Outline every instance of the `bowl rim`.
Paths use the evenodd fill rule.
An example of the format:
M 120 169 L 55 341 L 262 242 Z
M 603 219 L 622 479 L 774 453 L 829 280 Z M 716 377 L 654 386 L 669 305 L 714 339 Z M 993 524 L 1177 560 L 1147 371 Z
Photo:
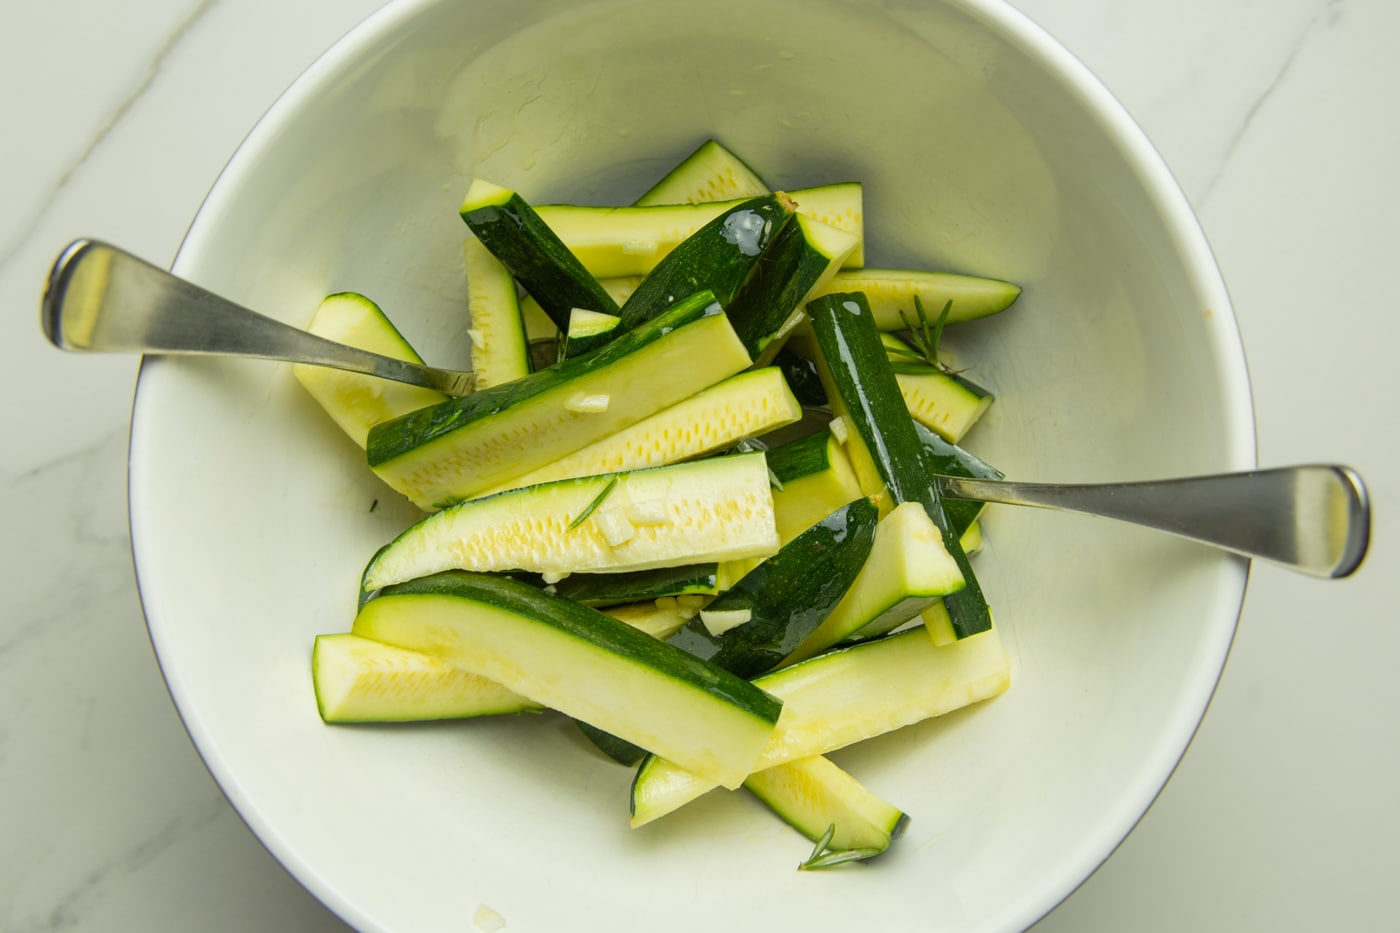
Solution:
M 1210 298 L 1209 335 L 1215 370 L 1222 380 L 1222 403 L 1231 469 L 1250 469 L 1257 464 L 1257 432 L 1247 359 L 1228 291 L 1200 222 L 1163 158 L 1125 107 L 1083 62 L 1029 16 L 1002 0 L 943 0 L 949 7 L 987 23 L 1007 42 L 1044 65 L 1080 102 L 1119 151 L 1184 256 L 1195 292 Z M 1114 831 L 1085 845 L 1035 891 L 1029 892 L 1001 914 L 996 929 L 1027 929 L 1068 899 L 1116 852 L 1157 800 L 1197 734 L 1224 670 L 1237 628 L 1250 576 L 1250 561 L 1231 557 L 1237 572 L 1238 595 L 1230 620 L 1209 630 L 1212 637 L 1196 646 L 1195 678 L 1181 694 L 1196 700 L 1180 709 L 1156 746 L 1162 753 L 1143 772 L 1150 775 L 1110 821 Z M 149 393 L 142 394 L 152 357 L 142 357 L 133 394 L 127 461 L 128 521 L 137 591 L 155 658 L 180 721 L 213 780 L 252 833 L 302 887 L 346 923 L 361 931 L 385 928 L 300 854 L 252 802 L 196 709 L 190 705 L 187 681 L 161 659 L 161 624 L 151 609 L 142 570 L 143 521 L 137 504 L 138 436 Z M 218 215 L 266 144 L 325 82 L 353 63 L 378 40 L 444 0 L 391 0 L 340 36 L 316 58 L 271 102 L 223 165 L 187 227 L 171 267 L 181 275 L 197 264 L 208 237 L 203 219 Z

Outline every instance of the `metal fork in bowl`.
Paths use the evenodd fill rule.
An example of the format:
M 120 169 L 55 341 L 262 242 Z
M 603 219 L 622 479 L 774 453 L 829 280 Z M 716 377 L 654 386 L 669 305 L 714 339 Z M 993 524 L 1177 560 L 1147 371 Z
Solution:
M 441 369 L 400 360 L 337 343 L 267 317 L 217 295 L 112 245 L 84 238 L 65 247 L 53 266 L 42 302 L 41 321 L 46 336 L 56 346 L 69 351 L 215 355 L 260 358 L 324 366 L 390 379 L 459 396 L 472 393 L 477 380 L 473 372 Z

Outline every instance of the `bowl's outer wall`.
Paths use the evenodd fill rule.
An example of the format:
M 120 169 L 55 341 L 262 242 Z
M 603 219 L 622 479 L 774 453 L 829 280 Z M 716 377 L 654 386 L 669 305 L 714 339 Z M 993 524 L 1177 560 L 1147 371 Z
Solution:
M 162 667 L 199 751 L 246 819 L 300 880 L 350 922 L 368 929 L 461 930 L 482 902 L 522 930 L 578 929 L 591 916 L 611 928 L 784 928 L 811 921 L 864 929 L 1013 929 L 1026 926 L 1075 887 L 1130 829 L 1167 777 L 1199 720 L 1226 655 L 1247 572 L 1244 562 L 1145 532 L 1081 518 L 1002 508 L 989 512 L 979 570 L 1016 666 L 1013 690 L 993 703 L 842 752 L 834 758 L 914 818 L 900 849 L 867 870 L 810 875 L 790 871 L 807 846 L 743 795 L 713 795 L 643 832 L 626 829 L 628 774 L 590 754 L 567 725 L 549 717 L 388 728 L 326 728 L 317 717 L 306 664 L 313 635 L 349 628 L 359 571 L 375 548 L 413 518 L 277 364 L 158 360 L 143 367 L 132 432 L 132 529 L 143 599 Z M 459 199 L 475 174 L 516 187 L 532 199 L 627 203 L 707 135 L 741 152 L 775 187 L 863 180 L 871 265 L 945 268 L 1010 278 L 1026 290 L 1010 312 L 948 333 L 959 360 L 999 398 L 967 445 L 1011 475 L 1052 480 L 1131 479 L 1245 468 L 1254 462 L 1248 391 L 1233 316 L 1204 242 L 1160 163 L 1110 98 L 1060 49 L 1004 7 L 985 3 L 410 2 L 390 6 L 329 53 L 273 109 L 234 158 L 192 227 L 176 269 L 217 291 L 300 325 L 327 292 L 353 288 L 379 301 L 431 363 L 466 363 Z

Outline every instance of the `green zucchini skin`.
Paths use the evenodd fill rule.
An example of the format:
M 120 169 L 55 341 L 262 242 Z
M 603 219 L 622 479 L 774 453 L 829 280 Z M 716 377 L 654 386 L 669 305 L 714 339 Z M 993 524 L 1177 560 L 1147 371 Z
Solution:
M 798 214 L 778 232 L 762 262 L 757 264 L 731 301 L 723 303 L 741 341 L 756 360 L 767 350 L 769 359 L 775 355 L 782 343 L 769 347 L 769 343 L 784 333 L 790 317 L 814 291 L 833 275 L 858 242 L 854 236 L 827 228 L 827 238 L 838 237 L 837 243 L 825 244 L 817 220 Z
M 575 723 L 586 738 L 606 756 L 619 764 L 630 767 L 638 765 L 648 754 L 645 749 L 581 720 L 574 720 Z
M 527 202 L 517 192 L 484 183 L 482 187 L 472 185 L 460 209 L 460 216 L 481 242 L 516 278 L 562 332 L 567 332 L 570 313 L 574 307 L 610 314 L 617 314 L 617 305 L 607 292 Z
M 966 478 L 991 479 L 1003 479 L 1005 474 L 959 446 L 947 441 L 925 426 L 916 422 L 915 431 L 929 458 L 930 467 L 937 474 Z M 969 500 L 941 499 L 943 509 L 955 531 L 961 536 L 979 516 L 985 504 Z
M 680 298 L 701 290 L 711 291 L 721 306 L 727 307 L 774 240 L 790 221 L 794 207 L 785 194 L 772 194 L 740 202 L 704 225 L 661 260 L 626 301 L 619 312 L 621 321 L 614 333 L 625 332 L 652 318 Z
M 823 407 L 828 405 L 828 399 L 815 363 L 789 348 L 784 346 L 774 358 L 773 364 L 779 367 L 798 401 L 805 407 Z
M 863 498 L 847 504 L 807 530 L 749 572 L 707 607 L 707 611 L 749 610 L 752 619 L 717 636 L 711 634 L 698 617 L 687 624 L 666 640 L 672 645 L 746 679 L 763 674 L 778 664 L 815 630 L 848 589 L 869 556 L 877 521 L 877 511 L 873 503 Z
M 831 466 L 830 451 L 830 432 L 819 431 L 769 449 L 765 455 L 770 472 L 781 483 L 787 483 L 826 470 Z
M 662 597 L 693 594 L 712 595 L 718 592 L 719 580 L 719 565 L 713 561 L 698 564 L 656 568 L 642 571 L 610 573 L 574 573 L 552 585 L 555 595 L 588 605 L 597 607 L 652 600 Z M 542 579 L 538 585 L 545 586 Z
M 935 471 L 931 458 L 922 445 L 901 395 L 872 314 L 861 292 L 820 296 L 805 306 L 821 355 L 820 365 L 829 396 L 849 414 L 850 428 L 860 441 L 856 448 L 863 448 L 894 504 L 910 501 L 920 502 L 942 534 L 945 546 L 964 576 L 965 588 L 944 598 L 956 633 L 962 638 L 991 629 L 991 616 L 980 586 L 931 478 Z

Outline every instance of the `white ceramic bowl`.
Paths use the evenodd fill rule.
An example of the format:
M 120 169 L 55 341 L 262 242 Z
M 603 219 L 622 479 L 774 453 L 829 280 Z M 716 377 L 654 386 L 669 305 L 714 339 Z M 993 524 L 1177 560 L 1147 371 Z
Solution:
M 141 591 L 160 663 L 192 737 L 223 789 L 270 850 L 330 908 L 361 929 L 462 931 L 485 903 L 517 930 L 751 929 L 1010 930 L 1027 927 L 1069 893 L 1119 844 L 1165 782 L 1200 720 L 1229 648 L 1248 570 L 1244 561 L 1136 529 L 1076 517 L 1000 508 L 985 519 L 989 546 L 977 563 L 1015 663 L 1013 689 L 992 703 L 838 753 L 837 760 L 914 817 L 907 837 L 882 861 L 828 874 L 793 872 L 809 845 L 742 794 L 715 794 L 639 832 L 626 828 L 629 773 L 592 754 L 555 718 L 390 727 L 327 727 L 318 720 L 307 667 L 312 636 L 349 627 L 359 571 L 372 551 L 411 518 L 278 364 L 187 359 L 147 361 L 140 376 L 131 443 L 131 523 Z M 1079 63 L 1024 18 L 994 0 L 717 2 L 412 0 L 390 4 L 315 63 L 256 127 L 211 192 L 179 254 L 176 271 L 244 303 L 300 325 L 323 294 L 348 287 L 376 298 L 433 362 L 465 362 L 459 200 L 472 174 L 516 186 L 534 200 L 628 201 L 703 138 L 718 135 L 780 187 L 856 179 L 866 183 L 870 261 L 980 272 L 1021 282 L 1026 294 L 1008 314 L 958 330 L 959 350 L 1000 398 L 968 445 L 1014 477 L 1077 481 L 1156 477 L 1252 467 L 1252 418 L 1244 361 L 1228 298 L 1200 231 L 1167 171 L 1131 119 Z

